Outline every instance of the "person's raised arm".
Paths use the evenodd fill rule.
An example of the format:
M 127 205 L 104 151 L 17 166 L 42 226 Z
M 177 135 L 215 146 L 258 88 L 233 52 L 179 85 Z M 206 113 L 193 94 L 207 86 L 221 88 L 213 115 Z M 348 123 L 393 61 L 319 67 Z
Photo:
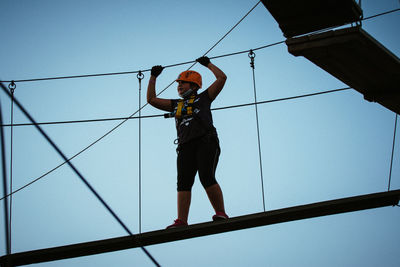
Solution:
M 155 66 L 153 66 L 151 70 L 151 76 L 149 80 L 147 91 L 147 102 L 151 105 L 157 108 L 162 110 L 171 112 L 173 111 L 170 99 L 165 99 L 159 98 L 157 97 L 155 88 L 156 86 L 156 80 L 159 74 L 161 74 L 163 67 L 159 65 Z
M 212 102 L 215 98 L 216 98 L 223 88 L 226 81 L 227 77 L 224 72 L 212 63 L 211 63 L 209 58 L 205 56 L 199 58 L 195 60 L 212 71 L 216 78 L 216 79 L 213 84 L 211 84 L 207 90 L 208 90 L 208 94 Z

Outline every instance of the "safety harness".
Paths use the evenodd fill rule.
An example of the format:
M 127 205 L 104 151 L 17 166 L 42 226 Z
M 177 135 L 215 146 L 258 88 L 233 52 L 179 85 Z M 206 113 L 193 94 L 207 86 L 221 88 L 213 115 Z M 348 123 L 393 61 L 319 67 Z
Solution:
M 182 99 L 178 100 L 177 109 L 175 113 L 175 118 L 181 118 L 188 115 L 189 116 L 193 114 L 193 110 L 192 105 L 193 104 L 195 99 L 195 95 L 192 95 L 188 100 Z M 186 102 L 187 104 L 184 103 Z

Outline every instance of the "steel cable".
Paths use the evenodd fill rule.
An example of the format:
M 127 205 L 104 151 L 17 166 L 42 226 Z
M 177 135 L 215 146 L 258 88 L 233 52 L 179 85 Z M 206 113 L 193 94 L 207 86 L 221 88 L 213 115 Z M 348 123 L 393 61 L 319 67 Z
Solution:
M 261 190 L 262 196 L 263 210 L 265 213 L 266 209 L 265 200 L 264 183 L 263 172 L 262 162 L 261 143 L 260 136 L 259 123 L 258 108 L 258 104 L 255 104 L 255 116 L 256 120 L 257 138 L 258 147 L 259 165 L 260 170 Z M 252 71 L 253 90 L 254 94 L 254 102 L 257 103 L 256 79 L 255 76 L 255 61 L 254 63 L 255 57 L 255 53 L 251 50 L 248 55 L 251 61 L 250 64 Z
M 214 111 L 229 109 L 246 107 L 256 105 L 272 103 L 291 100 L 308 97 L 320 95 L 333 93 L 348 90 L 352 88 L 346 87 L 342 88 L 324 91 L 313 93 L 300 95 L 296 96 L 281 98 L 256 102 L 247 103 L 243 104 L 233 105 L 211 109 Z M 2 197 L 0 201 L 20 191 L 38 181 L 53 172 L 67 163 L 68 162 L 63 162 L 57 166 L 35 179 L 23 186 L 17 189 L 9 194 Z M 60 124 L 65 123 L 94 122 L 98 122 L 103 120 L 87 120 L 83 121 L 79 121 L 59 122 L 51 123 L 53 122 L 43 123 L 41 124 Z M 106 119 L 102 121 L 117 120 L 123 120 L 123 122 L 132 119 L 139 119 L 139 117 L 135 117 L 131 116 L 132 117 L 122 118 Z M 148 118 L 163 117 L 165 116 L 163 114 L 144 116 L 140 118 Z M 69 159 L 72 160 L 86 150 L 83 150 Z M 13 126 L 29 126 L 34 124 L 16 124 Z M 40 126 L 40 123 L 36 124 Z M 2 126 L 8 126 L 7 124 Z M 88 149 L 89 147 L 85 148 Z
M 389 174 L 388 191 L 390 191 L 391 183 L 392 172 L 393 162 L 395 146 L 396 135 L 397 127 L 397 121 L 398 115 L 396 112 L 395 116 L 394 131 L 393 135 L 393 139 L 391 155 L 390 167 Z
M 48 142 L 59 155 L 69 166 L 81 180 L 86 186 L 109 212 L 112 216 L 129 235 L 133 236 L 133 234 L 114 211 L 98 193 L 94 188 L 84 177 L 71 161 L 65 155 L 53 141 L 40 126 L 36 124 L 35 120 L 33 118 L 19 102 L 14 96 L 14 102 L 18 107 L 23 114 L 33 123 L 35 127 L 40 133 Z M 144 252 L 152 261 L 156 266 L 160 266 L 153 256 L 148 252 L 146 248 L 140 246 Z M 4 92 L 11 98 L 11 94 L 1 82 L 0 85 Z
M 65 79 L 88 78 L 94 77 L 109 76 L 121 75 L 134 74 L 138 74 L 140 70 L 133 70 L 135 71 L 115 72 L 108 73 L 88 74 L 77 75 L 65 76 L 52 77 L 36 78 L 29 79 L 9 80 L 0 81 L 1 82 L 8 83 L 13 82 L 17 83 L 28 82 L 44 81 Z M 360 21 L 370 20 L 371 19 L 382 16 L 392 13 L 400 11 L 400 8 L 395 9 L 380 13 L 367 17 L 362 18 Z M 209 58 L 211 59 L 220 58 L 243 53 L 247 53 L 251 50 L 247 50 L 245 51 L 235 52 L 223 55 L 215 56 Z M 188 64 L 195 63 L 195 61 L 186 61 L 188 62 L 174 63 L 176 64 L 166 65 L 162 67 L 166 68 L 174 67 Z M 254 48 L 253 51 L 284 43 L 284 40 L 268 45 L 262 46 L 258 48 Z M 217 43 L 220 43 L 227 35 L 226 33 Z M 215 46 L 215 45 L 209 49 L 205 54 L 208 54 Z M 152 69 L 144 69 L 146 70 L 141 70 L 141 72 L 147 72 Z M 233 28 L 228 31 L 229 33 L 239 24 L 237 23 Z M 250 11 L 239 21 L 241 22 L 250 12 Z M 260 1 L 250 10 L 252 11 L 260 2 Z M 347 25 L 352 23 L 348 23 Z

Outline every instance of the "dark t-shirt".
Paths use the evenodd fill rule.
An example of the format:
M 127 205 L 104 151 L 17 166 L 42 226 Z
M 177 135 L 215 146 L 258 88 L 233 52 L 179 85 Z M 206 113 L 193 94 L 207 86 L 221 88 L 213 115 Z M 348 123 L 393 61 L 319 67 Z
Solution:
M 213 125 L 213 121 L 211 111 L 210 109 L 212 101 L 209 97 L 207 89 L 201 93 L 195 96 L 194 102 L 191 104 L 188 103 L 190 99 L 184 99 L 184 105 L 183 109 L 187 109 L 189 105 L 192 107 L 192 115 L 184 115 L 180 118 L 175 118 L 178 140 L 178 144 L 183 144 L 189 142 L 189 141 L 203 136 L 207 134 L 217 134 L 215 127 Z M 172 108 L 176 111 L 179 100 L 172 100 Z

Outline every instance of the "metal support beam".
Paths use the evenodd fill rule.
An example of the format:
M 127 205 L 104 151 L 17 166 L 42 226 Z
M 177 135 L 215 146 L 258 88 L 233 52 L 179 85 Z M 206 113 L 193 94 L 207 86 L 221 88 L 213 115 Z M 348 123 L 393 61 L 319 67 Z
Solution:
M 264 212 L 231 218 L 225 221 L 201 223 L 179 228 L 155 231 L 134 235 L 76 244 L 58 247 L 37 250 L 11 254 L 0 258 L 0 263 L 3 267 L 24 265 L 28 264 L 58 260 L 76 257 L 85 256 L 134 248 L 140 246 L 145 246 L 187 239 L 233 231 L 274 224 L 342 213 L 351 212 L 387 206 L 393 206 L 398 204 L 400 199 L 400 189 L 391 191 L 358 196 L 292 207 Z

